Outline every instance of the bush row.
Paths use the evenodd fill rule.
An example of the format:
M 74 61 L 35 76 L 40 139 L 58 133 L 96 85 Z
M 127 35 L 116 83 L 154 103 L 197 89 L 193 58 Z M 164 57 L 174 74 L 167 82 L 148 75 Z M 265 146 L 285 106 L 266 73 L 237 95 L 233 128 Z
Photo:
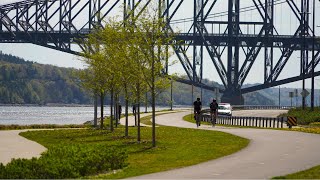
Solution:
M 55 179 L 76 178 L 117 169 L 120 169 L 126 166 L 127 155 L 125 151 L 119 150 L 114 148 L 106 147 L 102 145 L 78 145 L 62 146 L 61 145 L 50 149 L 39 158 L 25 159 L 14 159 L 5 166 L 0 163 L 0 179 Z
M 316 122 L 320 122 L 320 108 L 318 107 L 313 110 L 315 111 L 311 111 L 310 108 L 306 108 L 304 111 L 302 108 L 290 109 L 288 112 L 288 116 L 293 116 L 298 118 L 298 124 L 303 125 L 309 125 L 311 123 Z

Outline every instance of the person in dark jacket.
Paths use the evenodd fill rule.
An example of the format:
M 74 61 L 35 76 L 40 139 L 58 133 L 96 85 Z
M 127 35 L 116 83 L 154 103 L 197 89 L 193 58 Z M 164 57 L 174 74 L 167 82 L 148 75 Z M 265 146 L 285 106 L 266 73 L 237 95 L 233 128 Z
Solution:
M 200 122 L 200 115 L 202 107 L 202 102 L 201 104 L 200 98 L 197 98 L 196 102 L 195 100 L 193 104 L 194 108 L 194 117 L 196 121 L 197 127 L 201 125 Z

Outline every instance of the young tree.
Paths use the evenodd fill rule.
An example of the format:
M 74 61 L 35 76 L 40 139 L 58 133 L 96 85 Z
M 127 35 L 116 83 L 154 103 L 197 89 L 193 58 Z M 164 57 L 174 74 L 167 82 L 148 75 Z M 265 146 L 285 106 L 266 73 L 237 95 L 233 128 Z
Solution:
M 80 78 L 81 82 L 81 85 L 87 89 L 93 94 L 94 100 L 94 127 L 97 127 L 97 110 L 98 88 L 96 86 L 95 82 L 93 81 L 94 77 L 94 71 L 92 69 L 88 68 L 87 69 L 78 71 L 74 73 Z
M 95 55 L 91 54 L 86 56 L 88 57 L 84 60 L 89 65 L 87 69 L 81 73 L 80 72 L 80 77 L 85 88 L 92 90 L 93 93 L 98 95 L 100 96 L 101 104 L 101 114 L 100 127 L 102 130 L 103 126 L 103 117 L 104 119 L 103 112 L 103 106 L 104 98 L 107 86 L 108 79 L 104 76 L 104 72 L 102 60 L 103 58 L 100 54 L 96 53 Z
M 106 92 L 110 91 L 113 97 L 113 92 L 118 88 L 119 80 L 119 73 L 116 69 L 118 57 L 121 52 L 117 51 L 118 37 L 122 34 L 119 31 L 119 24 L 113 20 L 109 20 L 104 28 L 97 29 L 91 33 L 88 37 L 87 41 L 83 42 L 84 47 L 86 47 L 82 54 L 84 58 L 83 60 L 87 65 L 90 70 L 90 74 L 87 75 L 86 79 L 91 81 L 89 88 L 96 90 L 100 96 L 101 100 L 101 129 L 103 126 L 103 103 Z M 110 129 L 113 131 L 113 113 L 111 108 Z M 111 98 L 111 106 L 112 108 L 113 102 L 113 98 Z
M 144 11 L 145 14 L 139 18 L 136 22 L 137 27 L 135 32 L 135 36 L 139 45 L 139 50 L 141 54 L 141 59 L 140 63 L 141 69 L 141 73 L 145 82 L 148 86 L 150 90 L 151 97 L 152 115 L 152 144 L 154 148 L 156 146 L 155 123 L 155 103 L 156 99 L 157 91 L 168 88 L 170 84 L 170 82 L 167 76 L 161 72 L 165 68 L 167 53 L 165 44 L 169 44 L 172 38 L 169 34 L 165 33 L 166 24 L 163 19 L 159 17 L 159 8 L 151 8 Z

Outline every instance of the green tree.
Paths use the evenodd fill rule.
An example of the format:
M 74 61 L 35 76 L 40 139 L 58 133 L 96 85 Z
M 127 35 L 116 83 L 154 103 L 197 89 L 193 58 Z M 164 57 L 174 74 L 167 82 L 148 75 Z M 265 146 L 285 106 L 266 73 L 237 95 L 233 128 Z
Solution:
M 83 76 L 80 78 L 87 82 L 86 87 L 92 90 L 100 95 L 101 103 L 101 129 L 103 126 L 103 100 L 105 95 L 107 91 L 111 92 L 112 96 L 111 101 L 111 109 L 110 128 L 113 132 L 113 108 L 112 110 L 113 102 L 113 94 L 118 88 L 120 73 L 117 69 L 119 65 L 118 61 L 120 61 L 122 57 L 118 47 L 119 43 L 119 39 L 121 39 L 121 33 L 119 33 L 120 27 L 118 23 L 112 20 L 109 20 L 104 28 L 98 29 L 88 36 L 88 40 L 84 44 L 87 49 L 83 53 L 84 58 L 84 62 L 88 65 L 89 73 L 87 77 Z
M 141 53 L 141 57 L 140 66 L 142 66 L 141 71 L 144 80 L 147 84 L 150 90 L 151 97 L 152 115 L 152 144 L 154 148 L 156 146 L 155 119 L 155 110 L 156 96 L 158 92 L 169 87 L 170 84 L 169 77 L 162 73 L 162 71 L 165 67 L 167 60 L 168 55 L 165 44 L 170 44 L 168 43 L 172 40 L 172 36 L 165 32 L 166 26 L 166 22 L 159 16 L 161 4 L 158 4 L 158 8 L 155 8 L 155 6 L 150 6 L 151 8 L 145 9 L 144 14 L 135 22 L 137 27 L 135 33 L 136 41 L 139 45 L 139 50 Z

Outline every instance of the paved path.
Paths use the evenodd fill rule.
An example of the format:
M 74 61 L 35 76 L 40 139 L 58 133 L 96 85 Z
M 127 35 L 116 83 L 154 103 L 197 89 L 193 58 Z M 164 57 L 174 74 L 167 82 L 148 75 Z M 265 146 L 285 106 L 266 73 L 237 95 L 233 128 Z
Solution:
M 12 158 L 26 158 L 30 159 L 33 157 L 40 157 L 41 153 L 47 150 L 46 149 L 46 148 L 39 144 L 33 141 L 31 141 L 19 135 L 20 132 L 28 131 L 26 130 L 11 130 L 9 131 L 0 131 L 0 163 L 6 164 L 11 161 Z
M 128 116 L 128 126 L 135 126 L 135 120 L 134 116 Z M 184 110 L 179 110 L 177 111 L 166 111 L 156 112 L 156 115 L 171 113 L 177 113 L 175 112 L 186 111 Z M 149 116 L 153 113 L 142 113 L 144 114 L 140 114 L 140 118 L 147 117 L 145 116 Z M 125 117 L 124 117 L 120 119 L 120 124 L 125 125 Z M 149 125 L 145 125 L 147 124 L 140 123 L 140 126 L 145 126 L 152 127 Z
M 6 131 L 0 131 L 0 163 L 2 163 L 5 165 L 10 162 L 12 158 L 25 158 L 30 159 L 33 157 L 40 157 L 41 153 L 46 152 L 46 148 L 39 144 L 33 141 L 31 141 L 19 135 L 20 132 L 29 131 L 27 130 L 10 130 Z M 132 126 L 134 125 L 134 117 L 130 115 L 129 120 L 129 125 Z M 148 116 L 146 115 L 151 115 L 151 113 L 147 113 L 145 114 L 141 114 L 141 117 Z M 125 118 L 121 118 L 121 123 L 125 123 Z M 159 112 L 159 114 L 165 113 L 169 113 L 167 112 Z M 142 123 L 142 126 L 149 126 L 147 125 L 143 125 Z
M 238 152 L 228 156 L 196 165 L 174 170 L 135 177 L 133 178 L 152 179 L 214 179 L 244 179 L 264 179 L 287 174 L 307 169 L 320 164 L 320 135 L 295 132 L 274 130 L 254 129 L 237 128 L 213 127 L 203 125 L 198 129 L 213 130 L 217 130 L 233 134 L 250 139 L 250 143 L 248 147 Z M 157 116 L 156 119 L 157 124 L 180 127 L 191 128 L 195 128 L 196 125 L 182 120 L 183 116 L 190 113 L 188 112 L 182 112 L 173 114 Z

